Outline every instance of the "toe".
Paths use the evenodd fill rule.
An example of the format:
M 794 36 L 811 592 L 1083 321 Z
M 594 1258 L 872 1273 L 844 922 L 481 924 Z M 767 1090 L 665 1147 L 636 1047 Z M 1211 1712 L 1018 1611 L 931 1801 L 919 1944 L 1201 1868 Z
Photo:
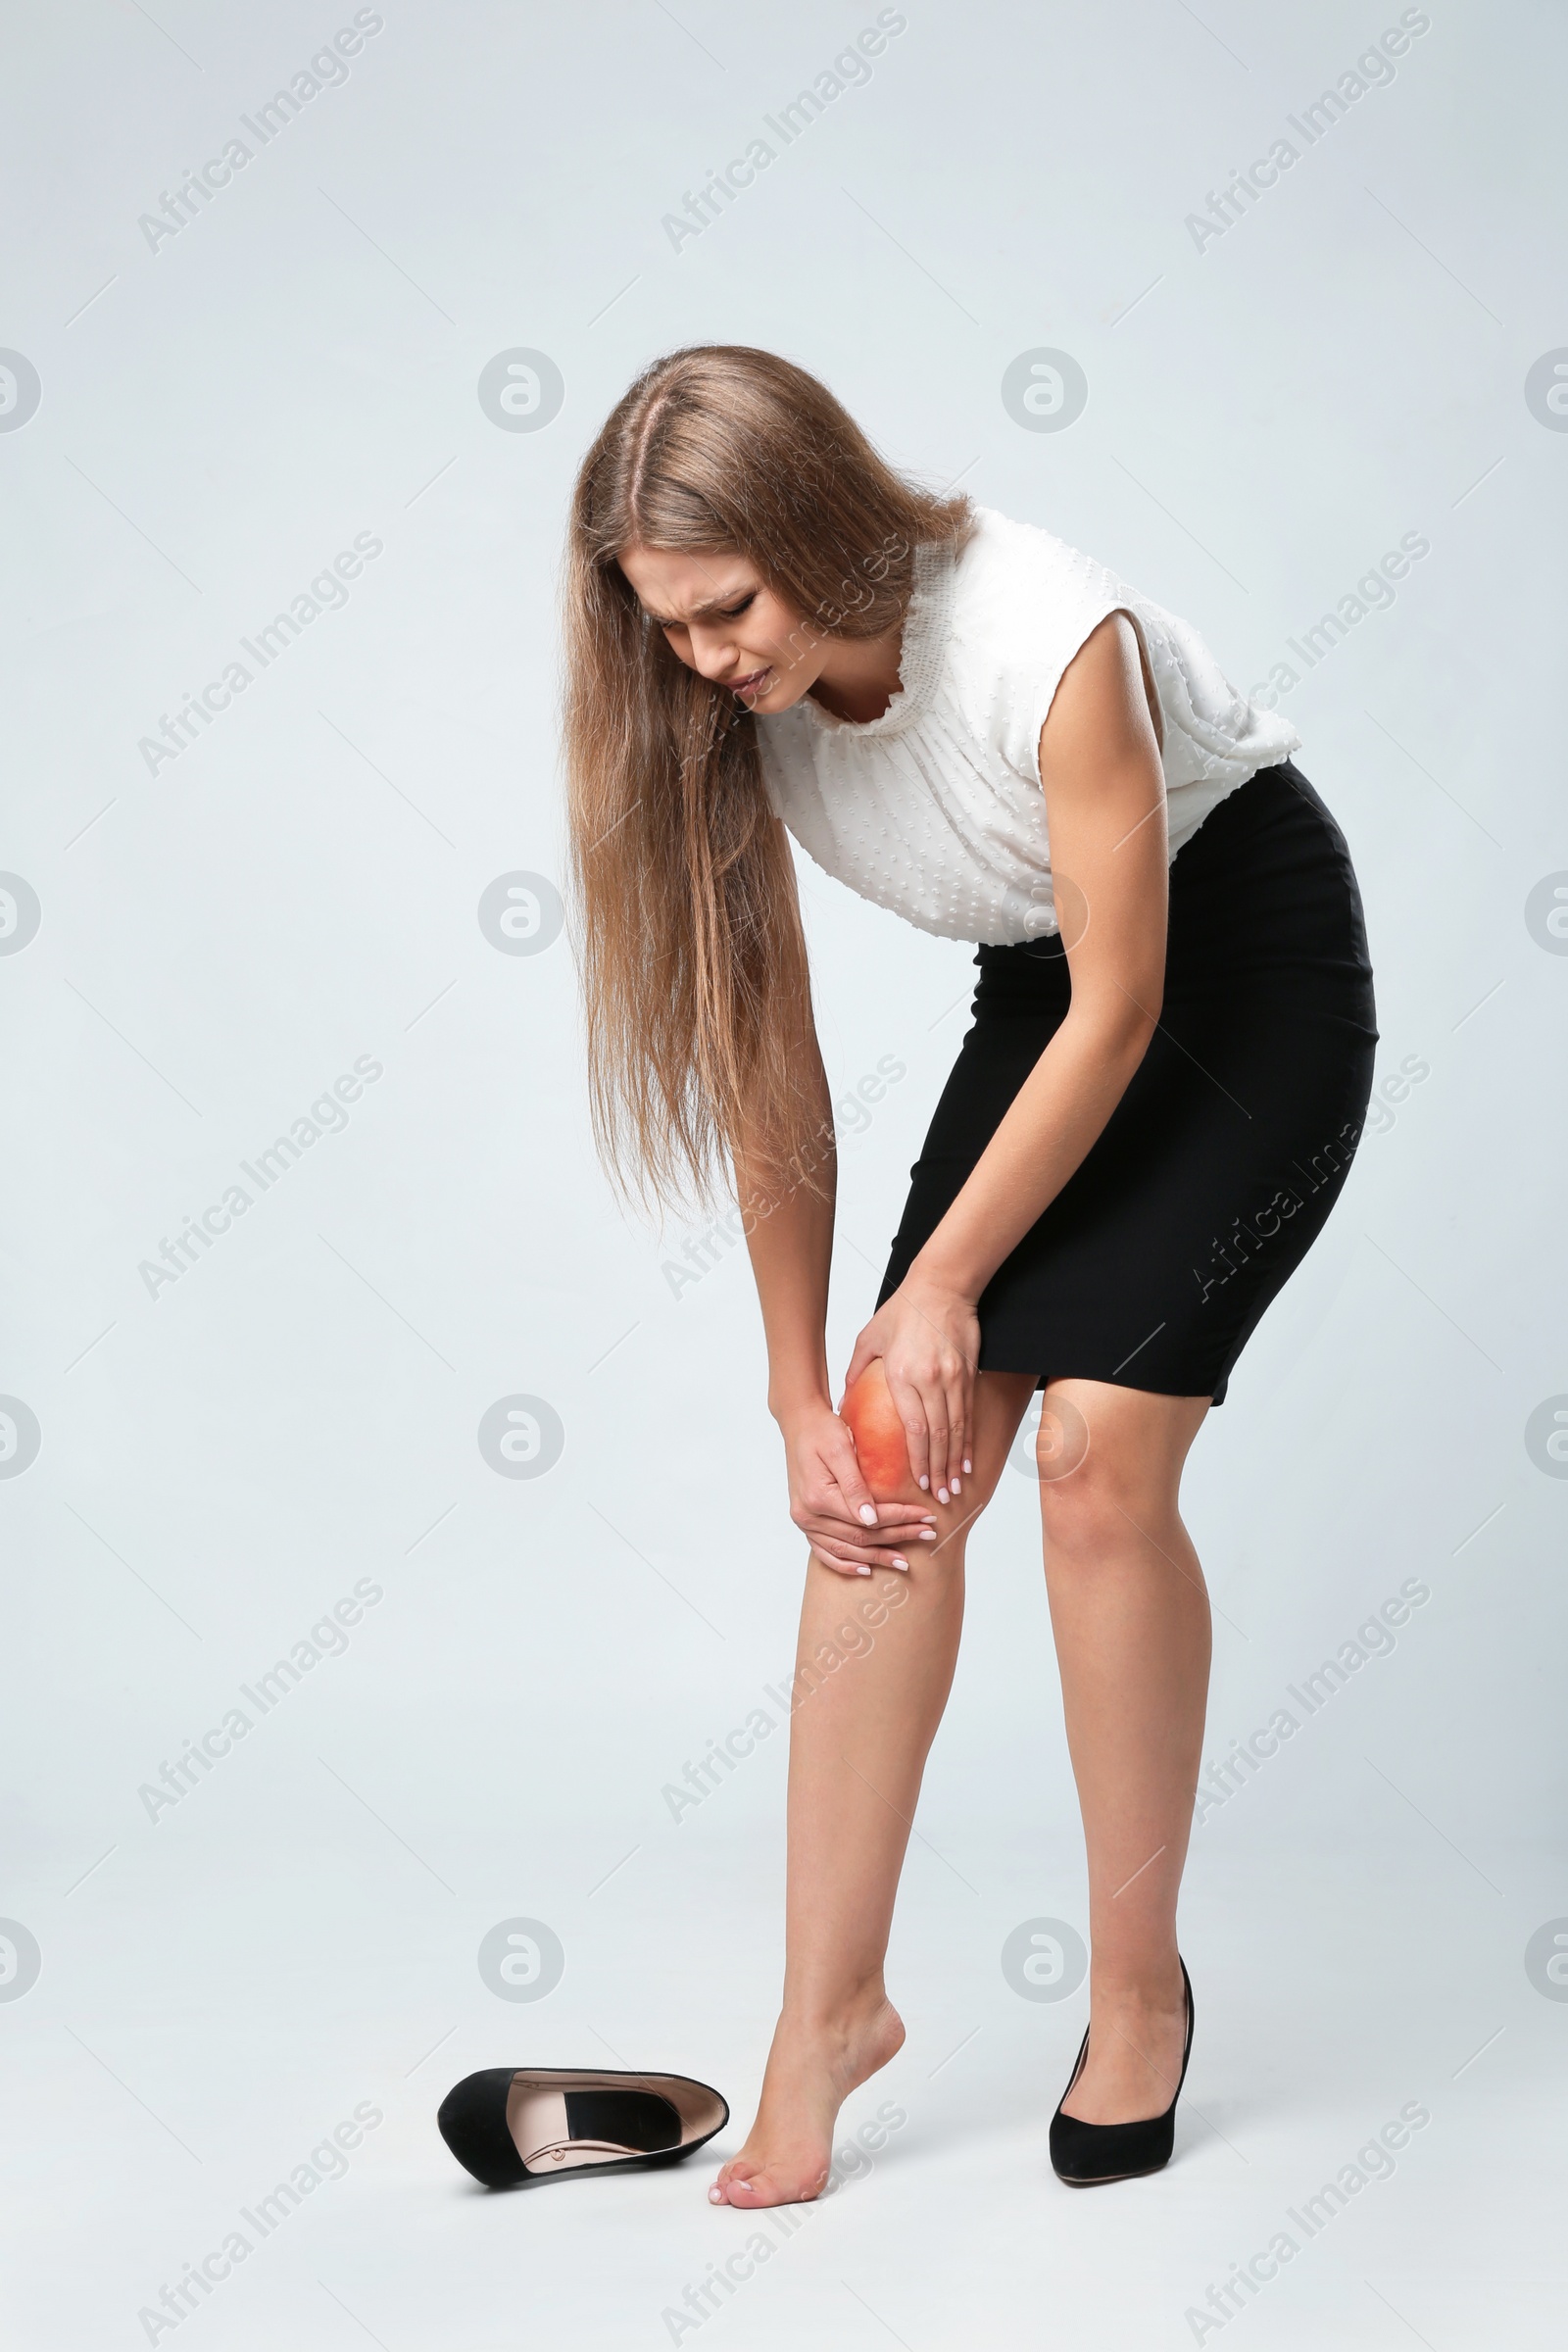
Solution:
M 824 2167 L 814 2179 L 794 2173 L 780 2174 L 761 2167 L 753 2167 L 744 2172 L 732 2171 L 714 2200 L 726 2202 L 740 2210 L 754 2210 L 791 2203 L 811 2201 L 819 2195 L 829 2177 L 829 2168 Z
M 750 2174 L 738 2172 L 736 2161 L 732 2160 L 722 2167 L 710 2185 L 708 2193 L 710 2202 L 719 2204 L 755 2201 L 750 2194 L 752 2183 Z

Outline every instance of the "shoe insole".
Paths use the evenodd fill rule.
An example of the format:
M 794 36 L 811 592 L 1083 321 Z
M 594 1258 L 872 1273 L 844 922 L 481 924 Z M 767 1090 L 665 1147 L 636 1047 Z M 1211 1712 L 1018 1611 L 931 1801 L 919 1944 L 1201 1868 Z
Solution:
M 524 2165 L 531 2169 L 556 2170 L 678 2147 L 683 2137 L 677 2110 L 658 2093 L 609 2088 L 564 2091 L 529 2090 L 514 2095 L 508 2122 Z

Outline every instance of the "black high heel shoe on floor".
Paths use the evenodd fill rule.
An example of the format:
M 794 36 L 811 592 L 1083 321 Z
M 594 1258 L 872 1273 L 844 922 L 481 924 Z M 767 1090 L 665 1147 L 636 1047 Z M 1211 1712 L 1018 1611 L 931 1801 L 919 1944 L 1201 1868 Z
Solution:
M 1166 2110 L 1154 2117 L 1108 2125 L 1094 2124 L 1063 2114 L 1062 2107 L 1082 2072 L 1088 2053 L 1090 2034 L 1087 2028 L 1072 2075 L 1050 2126 L 1050 2151 L 1054 2170 L 1063 2182 L 1073 2185 L 1101 2184 L 1153 2173 L 1167 2165 L 1173 2148 L 1175 2111 L 1187 2071 L 1194 2030 L 1193 1992 L 1185 1962 L 1180 1961 L 1186 2003 L 1186 2032 L 1181 2073 L 1175 2094 Z
M 548 2180 L 652 2168 L 683 2160 L 711 2138 L 728 2122 L 729 2107 L 719 2092 L 695 2080 L 665 2073 L 498 2067 L 468 2075 L 448 2093 L 437 2114 L 440 2132 L 456 2160 L 488 2188 L 510 2188 Z

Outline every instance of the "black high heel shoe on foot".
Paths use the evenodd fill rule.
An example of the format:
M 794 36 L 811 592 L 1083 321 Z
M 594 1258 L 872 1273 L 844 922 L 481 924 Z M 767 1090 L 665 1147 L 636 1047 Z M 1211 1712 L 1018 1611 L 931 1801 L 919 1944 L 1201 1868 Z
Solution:
M 1176 2092 L 1166 2110 L 1154 2117 L 1102 2126 L 1064 2115 L 1061 2108 L 1081 2074 L 1087 2056 L 1090 2036 L 1087 2028 L 1072 2075 L 1050 2128 L 1050 2151 L 1054 2170 L 1063 2182 L 1073 2185 L 1101 2184 L 1153 2173 L 1167 2165 L 1173 2149 L 1175 2110 L 1188 2067 L 1194 2029 L 1193 1991 L 1184 1961 L 1180 1962 L 1186 2001 L 1186 2031 L 1182 2067 Z

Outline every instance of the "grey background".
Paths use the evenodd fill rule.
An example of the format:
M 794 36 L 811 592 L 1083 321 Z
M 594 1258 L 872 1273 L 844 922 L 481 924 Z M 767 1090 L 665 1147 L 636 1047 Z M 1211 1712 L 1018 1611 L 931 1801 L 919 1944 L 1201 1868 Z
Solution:
M 911 2042 L 845 2123 L 896 2097 L 908 2120 L 701 2328 L 706 2342 L 775 2343 L 1191 2343 L 1190 2309 L 1408 2100 L 1433 2122 L 1245 2314 L 1254 2344 L 1544 2343 L 1554 2303 L 1562 2001 L 1525 1950 L 1568 1906 L 1560 1848 L 1563 1483 L 1530 1417 L 1568 1393 L 1561 1254 L 1563 955 L 1529 897 L 1568 867 L 1559 707 L 1564 439 L 1526 374 L 1562 347 L 1562 18 L 1545 7 L 1452 5 L 1244 218 L 1200 248 L 1187 220 L 1360 57 L 1400 11 L 1145 0 L 1105 10 L 929 4 L 703 233 L 674 244 L 663 220 L 877 19 L 866 7 L 388 5 L 347 71 L 156 251 L 138 221 L 317 54 L 354 10 L 104 1 L 7 14 L 5 344 L 38 370 L 38 410 L 0 441 L 7 521 L 3 865 L 37 893 L 37 934 L 0 962 L 8 1136 L 2 1389 L 37 1415 L 38 1458 L 0 1485 L 6 1634 L 4 1913 L 37 1942 L 37 1983 L 0 1957 L 10 2340 L 22 2350 L 149 2341 L 143 2311 L 361 2102 L 384 2119 L 167 2341 L 415 2347 L 684 2342 L 682 2295 L 746 2235 L 688 2173 L 570 2186 L 557 2202 L 470 2197 L 431 2126 L 448 2082 L 494 2063 L 674 2065 L 721 2084 L 746 2127 L 777 1997 L 784 1733 L 676 1819 L 662 1791 L 787 1675 L 801 1571 L 743 1252 L 686 1255 L 697 1221 L 653 1232 L 620 1216 L 590 1153 L 569 942 L 498 953 L 478 905 L 499 876 L 563 877 L 554 607 L 564 500 L 585 440 L 640 364 L 684 340 L 757 341 L 817 369 L 897 462 L 1064 535 L 1192 620 L 1249 689 L 1407 532 L 1431 552 L 1285 699 L 1363 877 L 1390 1090 L 1327 1235 L 1265 1322 L 1197 1449 L 1187 1493 L 1219 1612 L 1209 1754 L 1219 1760 L 1410 1577 L 1431 1599 L 1196 1837 L 1183 1920 L 1200 2025 L 1177 2168 L 1087 2210 L 1050 2180 L 1043 2139 L 1086 2009 L 1018 1998 L 1000 1957 L 1020 1923 L 1086 1918 L 1029 1481 L 1009 1475 L 975 1544 L 966 1651 L 928 1780 L 890 1972 Z M 831 1344 L 842 1370 L 962 1022 L 969 951 L 923 936 L 802 865 L 825 1054 L 841 1101 L 889 1056 L 906 1074 L 845 1125 Z M 151 775 L 137 745 L 363 533 L 383 550 L 200 738 Z M 382 1073 L 210 1250 L 153 1298 L 138 1268 L 364 1056 Z M 138 1792 L 365 1579 L 380 1597 L 227 1756 L 155 1820 Z M 1039 347 L 1077 359 L 1089 400 L 1067 431 L 1021 431 L 1001 398 L 1010 363 Z M 499 430 L 478 400 L 481 370 L 519 347 L 555 361 L 564 397 L 542 430 Z M 520 1396 L 560 1416 L 561 1456 L 539 1477 L 498 1476 L 479 1448 L 481 1416 Z M 561 1983 L 524 2007 L 480 1976 L 482 1939 L 522 1920 L 561 1938 Z

